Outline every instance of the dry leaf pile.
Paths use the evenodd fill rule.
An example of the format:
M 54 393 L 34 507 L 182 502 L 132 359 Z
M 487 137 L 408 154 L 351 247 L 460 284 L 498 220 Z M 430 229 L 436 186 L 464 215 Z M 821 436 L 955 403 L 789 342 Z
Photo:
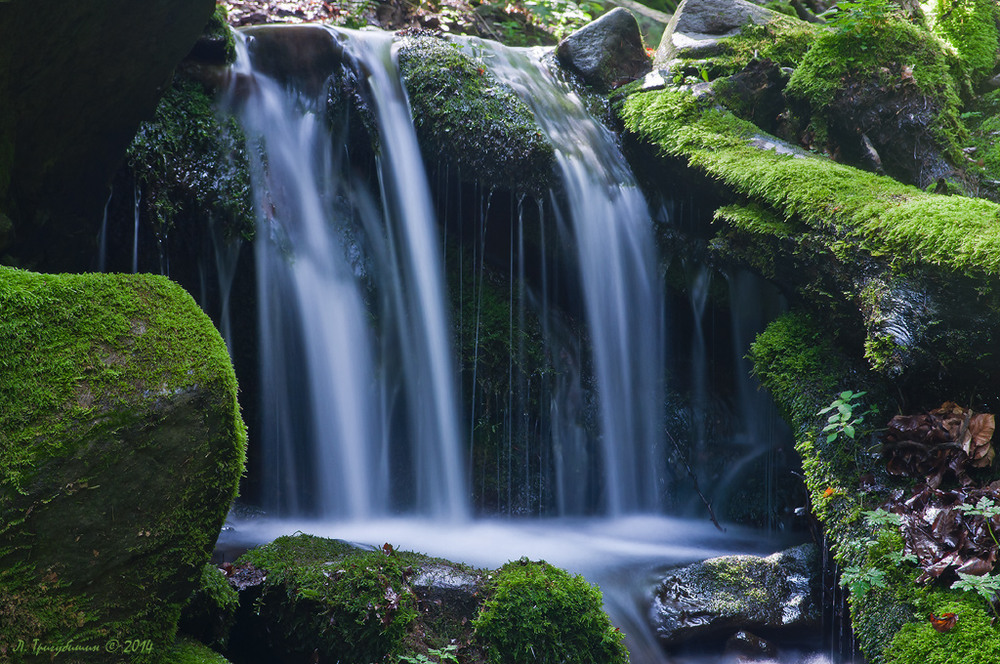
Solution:
M 970 471 L 992 465 L 995 455 L 992 439 L 995 428 L 994 414 L 976 413 L 953 402 L 946 402 L 936 409 L 913 415 L 900 415 L 892 418 L 883 437 L 883 455 L 888 473 L 896 476 L 913 477 L 923 480 L 907 500 L 899 492 L 889 509 L 901 517 L 905 554 L 914 554 L 922 571 L 917 581 L 924 584 L 945 574 L 962 573 L 981 576 L 991 572 L 999 554 L 993 535 L 1000 532 L 1000 509 L 985 515 L 977 506 L 984 499 L 990 504 L 1000 504 L 1000 481 L 978 489 Z M 956 486 L 953 490 L 941 487 Z
M 915 555 L 922 572 L 916 582 L 925 583 L 950 571 L 980 576 L 989 573 L 997 559 L 997 548 L 989 529 L 986 517 L 969 513 L 959 508 L 963 505 L 974 505 L 984 497 L 994 501 L 1000 498 L 1000 482 L 996 482 L 983 489 L 960 488 L 953 490 L 943 490 L 924 485 L 919 486 L 914 495 L 893 509 L 902 517 L 902 532 L 904 540 L 904 553 Z M 994 532 L 1000 532 L 1000 515 L 989 519 Z
M 972 468 L 985 468 L 993 462 L 995 452 L 991 442 L 995 427 L 994 414 L 975 413 L 952 402 L 945 402 L 941 407 L 926 413 L 896 416 L 890 421 L 884 438 L 883 451 L 889 473 L 896 476 L 923 477 L 930 486 L 936 488 L 949 480 L 964 486 L 972 485 L 973 481 L 967 472 Z

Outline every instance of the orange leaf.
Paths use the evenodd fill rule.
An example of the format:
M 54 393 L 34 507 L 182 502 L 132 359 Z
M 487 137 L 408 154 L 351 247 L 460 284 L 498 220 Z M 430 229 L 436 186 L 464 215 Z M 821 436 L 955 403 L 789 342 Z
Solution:
M 929 614 L 929 619 L 934 629 L 942 633 L 947 632 L 955 626 L 957 622 L 957 614 L 949 612 L 941 614 L 941 617 L 936 617 L 934 613 Z

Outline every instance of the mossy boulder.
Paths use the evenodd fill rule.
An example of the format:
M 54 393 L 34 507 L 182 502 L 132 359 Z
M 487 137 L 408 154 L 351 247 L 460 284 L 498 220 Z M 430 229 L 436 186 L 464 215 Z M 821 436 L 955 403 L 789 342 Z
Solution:
M 799 110 L 808 120 L 812 144 L 843 161 L 888 174 L 901 181 L 924 187 L 942 178 L 953 179 L 953 172 L 962 165 L 961 146 L 966 134 L 959 117 L 960 93 L 967 88 L 968 81 L 952 52 L 932 33 L 894 13 L 880 14 L 873 8 L 853 19 L 844 19 L 836 28 L 821 33 L 792 74 L 785 92 L 790 101 L 803 106 Z
M 236 399 L 236 382 L 224 342 L 188 294 L 163 277 L 108 275 L 44 275 L 0 267 L 0 547 L 0 642 L 15 663 L 26 653 L 9 652 L 17 643 L 72 644 L 99 649 L 97 654 L 73 653 L 76 661 L 107 661 L 107 648 L 130 641 L 144 644 L 122 661 L 160 662 L 173 640 L 181 607 L 192 591 L 211 552 L 243 473 L 246 438 Z
M 723 38 L 737 35 L 746 24 L 763 25 L 775 19 L 775 13 L 759 4 L 745 0 L 682 0 L 664 32 L 654 58 L 654 67 L 667 68 L 676 57 L 697 58 L 716 54 L 721 50 Z
M 742 630 L 766 630 L 773 634 L 778 630 L 805 630 L 819 626 L 822 611 L 818 601 L 819 577 L 818 557 L 815 545 L 807 544 L 765 557 L 742 555 L 715 558 L 668 572 L 657 585 L 651 615 L 658 636 L 665 644 L 674 645 L 687 641 L 706 638 L 725 639 Z
M 455 170 L 466 181 L 538 196 L 547 191 L 554 178 L 554 149 L 537 124 L 532 112 L 510 87 L 496 79 L 488 70 L 488 64 L 467 54 L 454 45 L 433 36 L 404 37 L 398 49 L 399 65 L 412 108 L 417 136 L 426 159 L 432 162 L 439 160 Z
M 167 660 L 172 664 L 231 664 L 228 659 L 201 643 L 188 637 L 180 637 L 167 655 Z
M 302 661 L 311 654 L 320 662 L 376 662 L 403 651 L 404 639 L 417 616 L 417 599 L 407 582 L 416 558 L 413 554 L 395 553 L 390 546 L 384 550 L 361 549 L 345 542 L 306 535 L 280 537 L 269 544 L 248 552 L 235 562 L 237 579 L 253 575 L 254 569 L 263 571 L 241 589 L 241 609 L 232 636 L 232 651 L 253 660 L 287 662 Z
M 0 113 L 0 210 L 13 220 L 17 233 L 9 250 L 21 265 L 47 269 L 86 269 L 93 253 L 80 249 L 94 246 L 112 178 L 140 121 L 152 112 L 175 67 L 190 50 L 211 17 L 215 4 L 212 0 L 157 0 L 140 4 L 124 0 L 40 5 L 29 0 L 0 3 L 0 92 L 4 101 Z

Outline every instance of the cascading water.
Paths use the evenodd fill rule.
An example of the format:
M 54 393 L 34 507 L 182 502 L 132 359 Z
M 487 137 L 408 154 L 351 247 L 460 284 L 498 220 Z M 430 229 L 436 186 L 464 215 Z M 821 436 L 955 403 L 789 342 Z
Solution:
M 543 52 L 510 49 L 490 41 L 468 40 L 467 50 L 484 59 L 497 77 L 512 87 L 533 110 L 536 119 L 555 147 L 563 190 L 552 197 L 562 244 L 575 247 L 581 294 L 585 305 L 600 415 L 600 451 L 603 513 L 611 515 L 661 511 L 666 479 L 662 436 L 663 370 L 663 298 L 651 221 L 645 201 L 611 133 L 588 113 L 582 101 L 566 84 L 560 84 L 543 59 Z M 556 471 L 559 511 L 564 514 L 583 514 L 587 477 L 579 475 L 581 445 L 569 445 L 561 449 Z M 573 430 L 556 434 L 572 442 Z
M 268 506 L 278 512 L 353 519 L 387 514 L 391 506 L 390 465 L 397 456 L 394 481 L 408 481 L 413 488 L 415 510 L 428 516 L 460 518 L 467 512 L 457 429 L 457 408 L 435 223 L 405 96 L 392 68 L 390 35 L 341 34 L 338 38 L 369 74 L 367 82 L 377 111 L 383 152 L 378 169 L 384 219 L 366 184 L 351 176 L 322 116 L 325 99 L 307 97 L 252 69 L 254 36 L 249 37 L 235 68 L 232 102 L 258 156 L 254 178 L 258 222 L 257 265 L 261 333 L 261 380 L 264 385 L 263 428 Z M 389 425 L 402 408 L 408 425 L 401 442 L 391 439 L 399 433 Z M 371 313 L 366 298 L 373 281 L 382 298 Z M 331 51 L 341 47 L 330 32 Z M 368 260 L 377 267 L 369 274 Z

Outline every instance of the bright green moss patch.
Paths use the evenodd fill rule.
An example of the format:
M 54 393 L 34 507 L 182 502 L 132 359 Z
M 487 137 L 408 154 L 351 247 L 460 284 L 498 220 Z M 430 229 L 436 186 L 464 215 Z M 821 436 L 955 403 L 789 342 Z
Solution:
M 793 17 L 777 16 L 769 23 L 761 25 L 749 24 L 744 26 L 739 34 L 723 40 L 724 50 L 722 55 L 713 58 L 713 62 L 729 74 L 734 73 L 742 69 L 755 59 L 769 59 L 781 66 L 797 67 L 822 31 L 820 27 Z
M 918 622 L 907 623 L 895 636 L 886 651 L 885 662 L 889 664 L 994 664 L 1000 660 L 1000 632 L 991 623 L 993 617 L 982 608 L 975 608 L 964 602 L 946 602 L 932 609 L 939 615 L 951 611 L 959 617 L 954 628 L 944 633 L 936 631 L 925 616 Z
M 182 637 L 178 639 L 168 654 L 167 660 L 172 664 L 230 664 L 229 660 L 206 646 L 191 639 Z
M 715 107 L 704 107 L 687 92 L 667 90 L 634 94 L 624 101 L 621 113 L 628 128 L 669 155 L 686 158 L 693 167 L 725 183 L 736 192 L 791 219 L 801 220 L 812 228 L 829 230 L 852 237 L 875 256 L 887 256 L 901 264 L 929 263 L 943 265 L 968 274 L 1000 274 L 1000 205 L 984 200 L 930 194 L 910 186 L 825 159 L 783 149 L 751 124 Z
M 573 576 L 544 562 L 533 562 L 523 559 L 508 563 L 496 572 L 489 598 L 484 602 L 480 615 L 474 622 L 478 638 L 485 644 L 490 664 L 527 664 L 537 662 L 573 662 L 593 664 L 620 664 L 630 661 L 622 640 L 625 636 L 612 625 L 603 611 L 601 593 L 581 576 Z
M 398 52 L 399 64 L 412 107 L 415 126 L 425 154 L 443 157 L 458 168 L 464 177 L 481 182 L 488 186 L 500 186 L 512 191 L 539 194 L 546 191 L 553 177 L 554 149 L 535 122 L 534 115 L 509 87 L 497 80 L 486 68 L 486 64 L 465 54 L 455 45 L 430 37 L 407 39 Z
M 997 25 L 1000 14 L 996 0 L 936 0 L 933 4 L 935 20 L 933 30 L 948 40 L 955 48 L 974 81 L 978 81 L 992 72 L 997 63 L 1000 36 Z

